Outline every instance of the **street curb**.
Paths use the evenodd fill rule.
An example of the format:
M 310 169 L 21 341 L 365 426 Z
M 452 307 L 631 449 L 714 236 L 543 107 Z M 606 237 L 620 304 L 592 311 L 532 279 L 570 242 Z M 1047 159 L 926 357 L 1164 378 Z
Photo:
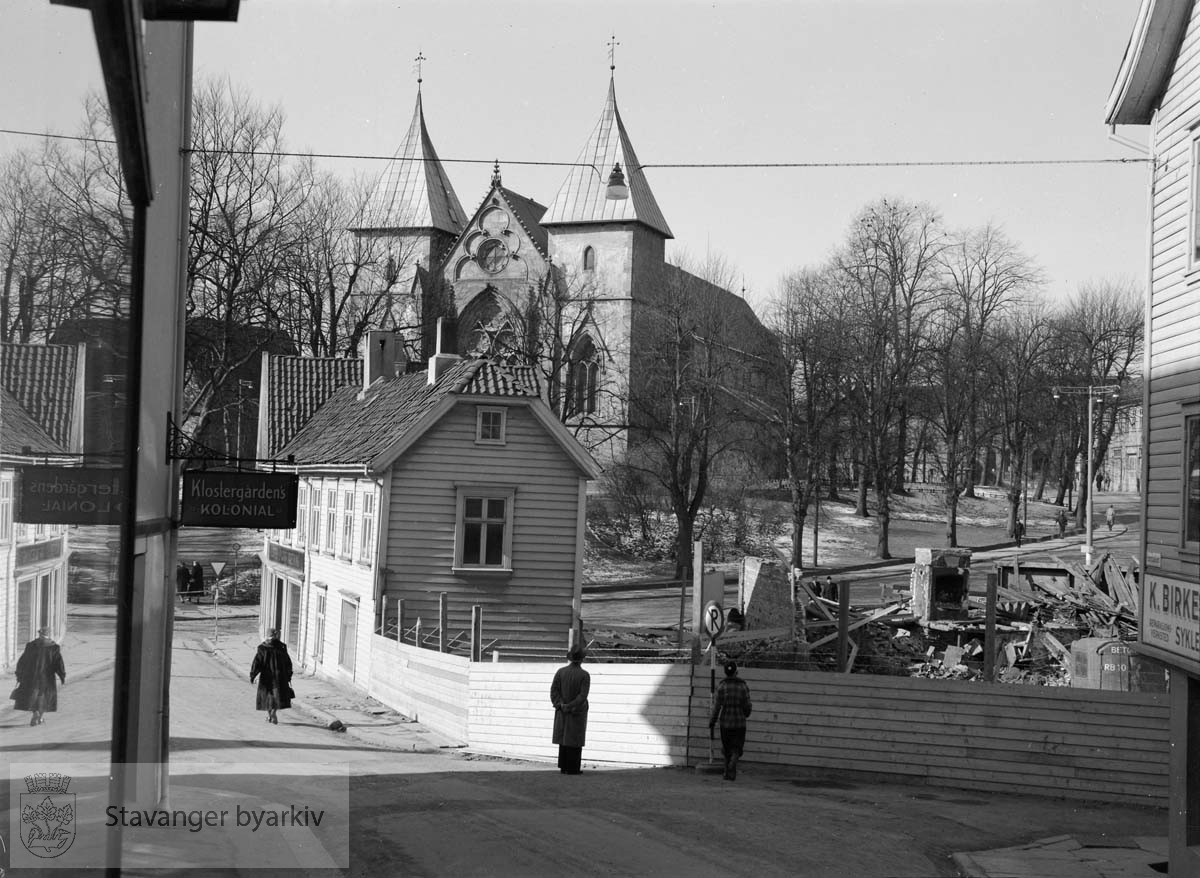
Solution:
M 957 868 L 960 878 L 990 878 L 989 874 L 983 867 L 979 865 L 969 853 L 953 853 L 951 856 Z
M 293 698 L 292 707 L 318 721 L 328 730 L 336 734 L 346 734 L 358 741 L 382 750 L 396 752 L 430 754 L 444 753 L 457 748 L 431 746 L 403 749 L 383 743 L 372 736 L 368 728 L 360 728 L 343 720 L 335 715 L 300 698 Z M 227 667 L 241 675 L 245 673 L 245 669 L 237 665 L 223 652 L 217 649 L 209 638 L 201 638 L 200 643 L 203 648 Z M 331 726 L 335 722 L 341 724 L 343 728 L 336 732 Z

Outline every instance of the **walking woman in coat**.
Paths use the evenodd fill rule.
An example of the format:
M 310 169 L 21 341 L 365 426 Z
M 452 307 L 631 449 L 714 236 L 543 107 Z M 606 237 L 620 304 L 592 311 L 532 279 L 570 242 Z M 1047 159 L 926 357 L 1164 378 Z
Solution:
M 580 666 L 586 654 L 581 646 L 575 645 L 570 648 L 567 656 L 569 664 L 557 670 L 552 682 L 550 694 L 552 704 L 555 710 L 552 743 L 559 745 L 558 766 L 562 774 L 581 775 L 582 748 L 585 744 L 590 684 L 590 674 Z
M 30 726 L 44 724 L 44 712 L 57 712 L 57 690 L 56 677 L 65 685 L 65 668 L 60 646 L 50 637 L 50 628 L 41 628 L 38 638 L 29 642 L 18 660 L 16 668 L 17 687 L 12 694 L 15 709 L 32 712 Z
M 293 694 L 290 684 L 292 677 L 292 663 L 285 644 L 279 638 L 279 629 L 271 629 L 266 640 L 258 646 L 250 671 L 250 682 L 258 681 L 255 709 L 268 712 L 267 722 L 278 724 L 277 710 L 290 708 Z

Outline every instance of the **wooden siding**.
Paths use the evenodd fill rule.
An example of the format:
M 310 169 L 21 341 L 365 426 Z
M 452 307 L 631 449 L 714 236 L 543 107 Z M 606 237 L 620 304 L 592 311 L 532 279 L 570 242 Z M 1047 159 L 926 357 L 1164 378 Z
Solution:
M 585 755 L 588 760 L 645 765 L 682 765 L 687 763 L 687 720 L 691 683 L 690 666 L 655 664 L 588 664 L 591 682 Z M 469 744 L 473 749 L 493 754 L 551 759 L 558 753 L 551 741 L 554 713 L 548 698 L 556 665 L 543 663 L 477 663 L 471 667 Z M 708 703 L 707 681 L 702 696 Z
M 932 785 L 954 787 L 1000 787 L 1013 792 L 1076 798 L 1108 798 L 1158 805 L 1166 803 L 1169 745 L 1169 704 L 1167 696 L 888 677 L 747 669 L 742 674 L 751 688 L 754 707 L 747 738 L 745 762 L 909 778 Z M 694 702 L 692 717 L 692 752 L 708 743 L 703 706 Z M 699 668 L 697 678 L 708 678 Z
M 1189 218 L 1195 208 L 1191 148 L 1193 132 L 1200 123 L 1200 5 L 1192 10 L 1187 30 L 1155 121 L 1154 146 L 1156 164 L 1152 203 L 1151 292 L 1146 331 L 1147 357 L 1147 471 L 1144 516 L 1144 550 L 1161 554 L 1160 572 L 1197 582 L 1197 554 L 1181 548 L 1183 418 L 1191 405 L 1200 405 L 1200 265 L 1189 267 L 1190 235 Z
M 482 606 L 484 644 L 495 641 L 498 648 L 529 646 L 566 648 L 579 576 L 576 543 L 579 497 L 586 487 L 577 468 L 527 409 L 519 405 L 507 405 L 506 442 L 503 446 L 475 444 L 476 404 L 461 402 L 400 458 L 392 473 L 384 565 L 389 606 L 403 598 L 408 626 L 420 617 L 425 630 L 438 626 L 438 594 L 448 593 L 449 632 L 469 631 L 472 605 Z M 494 485 L 498 489 L 514 488 L 511 576 L 486 573 L 457 575 L 452 569 L 455 548 L 456 484 Z
M 463 742 L 468 741 L 468 715 L 470 662 L 465 658 L 410 646 L 372 634 L 370 641 L 372 674 L 367 690 L 368 694 L 412 719 L 452 739 Z

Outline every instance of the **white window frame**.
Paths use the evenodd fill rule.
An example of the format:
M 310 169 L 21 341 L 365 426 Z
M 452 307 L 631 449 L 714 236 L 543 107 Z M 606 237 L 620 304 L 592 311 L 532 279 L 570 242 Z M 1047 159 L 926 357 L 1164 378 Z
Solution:
M 325 552 L 333 554 L 336 549 L 338 508 L 337 503 L 337 489 L 334 487 L 325 489 L 325 520 L 323 524 L 323 533 L 322 548 Z
M 1188 239 L 1187 268 L 1189 272 L 1200 270 L 1200 128 L 1196 128 L 1191 131 L 1189 146 Z
M 303 546 L 307 544 L 309 504 L 309 488 L 307 484 L 300 484 L 298 488 L 297 515 L 296 526 L 294 533 L 294 541 L 296 545 Z
M 514 524 L 516 488 L 507 486 L 483 485 L 456 485 L 456 520 L 453 569 L 457 572 L 512 573 L 512 547 Z M 505 512 L 501 542 L 501 558 L 499 564 L 473 563 L 464 557 L 467 529 L 476 522 L 468 522 L 466 515 L 467 500 L 504 500 Z M 486 542 L 486 528 L 483 537 Z
M 13 493 L 13 486 L 14 482 L 10 479 L 0 479 L 0 542 L 8 543 L 13 542 L 13 518 L 14 514 Z
M 342 490 L 341 528 L 340 526 L 341 539 L 339 549 L 339 555 L 348 558 L 352 555 L 353 547 L 353 531 L 356 505 L 354 488 Z
M 481 445 L 504 445 L 506 441 L 507 411 L 506 407 L 486 406 L 479 406 L 476 410 L 476 432 L 475 443 Z M 492 419 L 493 414 L 498 420 L 498 426 Z
M 375 547 L 376 509 L 376 492 L 368 491 L 362 494 L 362 522 L 359 543 L 359 561 L 368 564 L 372 563 Z
M 309 544 L 313 550 L 319 551 L 321 546 L 322 524 L 321 510 L 322 490 L 319 482 L 312 482 L 310 494 Z

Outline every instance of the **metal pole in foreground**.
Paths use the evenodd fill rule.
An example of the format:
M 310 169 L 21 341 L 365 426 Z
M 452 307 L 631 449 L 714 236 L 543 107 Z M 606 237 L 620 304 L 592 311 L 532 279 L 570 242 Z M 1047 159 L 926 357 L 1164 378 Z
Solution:
M 1094 456 L 1093 445 L 1094 422 L 1093 418 L 1094 406 L 1094 388 L 1088 387 L 1088 398 L 1087 463 L 1086 535 L 1084 548 L 1085 564 L 1087 568 L 1091 568 L 1093 553 L 1093 502 L 1094 484 L 1093 461 Z

